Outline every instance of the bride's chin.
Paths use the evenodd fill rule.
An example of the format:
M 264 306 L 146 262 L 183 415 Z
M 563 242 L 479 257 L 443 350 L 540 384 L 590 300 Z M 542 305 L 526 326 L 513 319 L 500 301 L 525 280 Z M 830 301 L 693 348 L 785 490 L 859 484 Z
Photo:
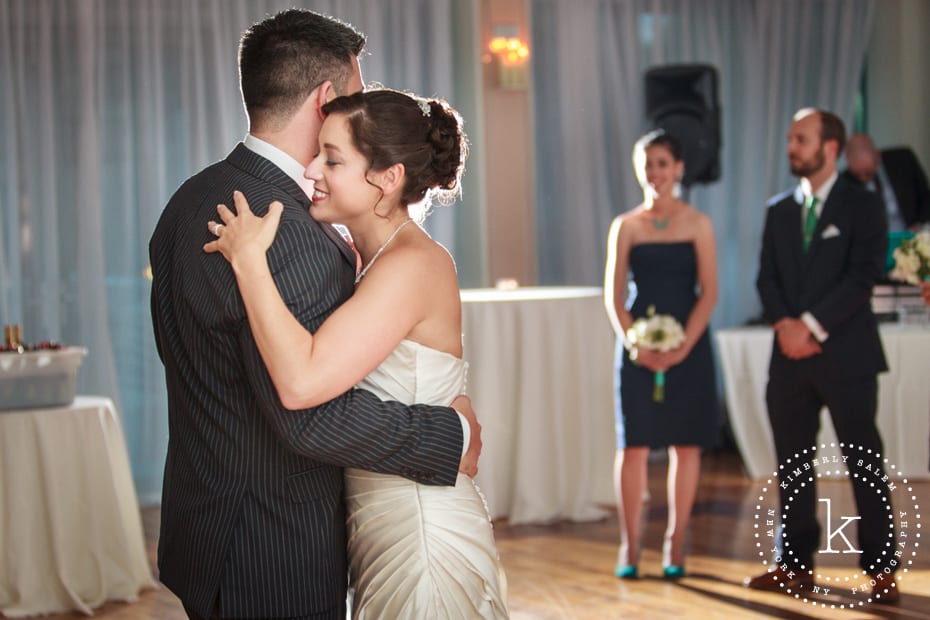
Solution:
M 312 217 L 316 220 L 320 222 L 332 223 L 330 218 L 327 215 L 325 209 L 313 203 L 310 204 L 309 211 Z
M 658 198 L 676 198 L 676 193 L 674 185 L 667 188 L 662 188 L 661 191 L 656 191 L 654 195 Z

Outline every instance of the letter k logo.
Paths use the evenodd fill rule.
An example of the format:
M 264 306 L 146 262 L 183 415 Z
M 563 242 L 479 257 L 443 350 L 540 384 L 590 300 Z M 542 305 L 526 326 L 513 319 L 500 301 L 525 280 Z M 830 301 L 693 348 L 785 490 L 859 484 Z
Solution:
M 819 553 L 840 553 L 840 551 L 832 549 L 832 541 L 834 537 L 840 536 L 847 546 L 847 550 L 842 551 L 842 553 L 863 553 L 862 550 L 855 548 L 843 531 L 851 522 L 861 519 L 861 516 L 842 516 L 842 525 L 835 529 L 832 529 L 831 501 L 829 498 L 825 499 L 822 498 L 818 501 L 826 503 L 827 515 L 827 526 L 826 531 L 827 537 L 826 542 L 827 544 L 826 549 L 819 550 Z

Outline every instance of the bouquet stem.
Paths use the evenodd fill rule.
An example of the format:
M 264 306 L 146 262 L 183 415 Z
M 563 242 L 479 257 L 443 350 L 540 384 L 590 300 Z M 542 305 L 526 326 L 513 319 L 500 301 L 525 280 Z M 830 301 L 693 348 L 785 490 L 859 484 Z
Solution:
M 654 383 L 653 398 L 654 402 L 660 403 L 664 402 L 664 397 L 665 375 L 664 371 L 656 371 L 654 375 Z

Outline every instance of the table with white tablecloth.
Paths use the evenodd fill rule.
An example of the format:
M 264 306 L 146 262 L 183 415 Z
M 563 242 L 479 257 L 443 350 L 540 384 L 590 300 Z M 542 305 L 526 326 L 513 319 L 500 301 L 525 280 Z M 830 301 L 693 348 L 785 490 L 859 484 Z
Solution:
M 483 449 L 476 480 L 487 500 L 492 518 L 507 517 L 511 523 L 542 523 L 560 520 L 591 520 L 605 517 L 604 505 L 613 505 L 612 466 L 615 452 L 612 383 L 614 337 L 604 308 L 601 289 L 590 287 L 528 287 L 507 291 L 492 289 L 463 290 L 464 355 L 469 363 L 468 391 L 482 426 Z
M 919 325 L 882 324 L 879 330 L 890 371 L 879 375 L 877 426 L 882 437 L 886 459 L 900 475 L 915 479 L 928 477 L 930 429 L 930 328 Z M 716 339 L 723 373 L 730 424 L 744 463 L 750 476 L 757 479 L 772 476 L 776 469 L 777 462 L 765 401 L 765 394 L 773 336 L 771 329 L 766 327 L 747 327 L 717 330 Z M 823 456 L 839 454 L 839 448 L 829 446 L 837 441 L 828 413 L 824 410 L 821 415 L 821 432 L 818 438 L 818 448 Z
M 76 610 L 89 615 L 107 600 L 134 601 L 143 588 L 156 587 L 147 559 L 140 514 L 119 417 L 110 398 L 78 397 L 70 407 L 0 411 L 0 594 L 0 613 L 11 618 Z

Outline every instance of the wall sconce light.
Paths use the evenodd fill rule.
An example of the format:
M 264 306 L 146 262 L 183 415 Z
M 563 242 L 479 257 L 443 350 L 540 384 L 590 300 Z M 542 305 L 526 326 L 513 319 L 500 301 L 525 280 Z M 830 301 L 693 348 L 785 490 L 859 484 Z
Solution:
M 501 88 L 518 89 L 528 88 L 529 83 L 529 63 L 530 51 L 527 43 L 518 37 L 518 30 L 516 24 L 496 24 L 494 28 L 494 35 L 489 44 L 489 50 L 497 60 L 499 83 Z

